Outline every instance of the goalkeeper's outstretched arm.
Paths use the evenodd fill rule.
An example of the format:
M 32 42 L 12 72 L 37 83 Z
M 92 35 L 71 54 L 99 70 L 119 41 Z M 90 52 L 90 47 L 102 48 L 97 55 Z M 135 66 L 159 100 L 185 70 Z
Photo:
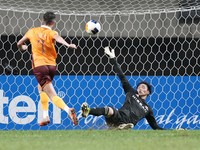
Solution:
M 152 111 L 146 116 L 146 118 L 149 124 L 152 128 L 152 129 L 157 130 L 166 130 L 163 128 L 159 127 L 156 121 Z
M 107 54 L 110 58 L 111 63 L 114 65 L 114 70 L 118 75 L 118 76 L 121 81 L 123 88 L 125 92 L 126 93 L 132 91 L 136 92 L 132 87 L 128 81 L 126 77 L 123 73 L 122 70 L 117 62 L 115 54 L 114 49 L 113 49 L 110 51 L 109 47 L 105 47 L 104 50 L 105 54 Z

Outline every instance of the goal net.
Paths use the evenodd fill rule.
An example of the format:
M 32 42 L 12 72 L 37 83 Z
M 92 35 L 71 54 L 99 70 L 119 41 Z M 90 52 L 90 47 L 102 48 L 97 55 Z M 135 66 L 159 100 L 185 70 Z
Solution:
M 199 76 L 200 66 L 200 40 L 200 2 L 193 0 L 189 1 L 161 0 L 94 0 L 86 1 L 70 0 L 66 1 L 62 0 L 37 0 L 33 1 L 29 0 L 0 0 L 0 112 L 0 129 L 7 130 L 18 130 L 59 129 L 102 129 L 106 128 L 104 118 L 90 116 L 85 119 L 80 116 L 80 107 L 82 103 L 86 101 L 90 107 L 102 107 L 106 105 L 120 108 L 124 102 L 125 94 L 109 60 L 104 54 L 103 47 L 108 46 L 115 49 L 118 62 L 133 87 L 142 80 L 149 82 L 153 87 L 153 93 L 148 97 L 147 102 L 153 109 L 157 121 L 159 125 L 167 129 L 174 128 L 200 129 L 200 89 L 200 80 Z M 29 46 L 28 51 L 22 52 L 17 49 L 16 43 L 25 33 L 29 28 L 41 25 L 42 14 L 48 10 L 56 12 L 57 17 L 55 30 L 64 37 L 67 42 L 71 41 L 78 46 L 78 50 L 71 50 L 61 45 L 56 44 L 58 52 L 57 65 L 57 73 L 53 83 L 59 96 L 63 98 L 68 105 L 76 109 L 80 124 L 76 127 L 73 126 L 67 115 L 50 103 L 49 113 L 51 120 L 50 125 L 40 128 L 37 123 L 41 120 L 41 107 L 37 87 L 37 82 L 33 74 L 31 66 L 31 47 Z M 101 25 L 102 29 L 100 33 L 94 36 L 89 36 L 84 30 L 86 22 L 92 19 L 98 21 Z M 145 120 L 141 120 L 135 127 L 135 129 L 149 129 L 150 127 Z

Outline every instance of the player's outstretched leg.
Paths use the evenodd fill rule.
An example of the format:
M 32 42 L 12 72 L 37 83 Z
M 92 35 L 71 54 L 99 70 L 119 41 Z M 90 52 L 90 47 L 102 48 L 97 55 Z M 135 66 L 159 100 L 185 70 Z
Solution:
M 67 112 L 72 121 L 74 125 L 78 125 L 78 120 L 76 116 L 75 109 L 73 108 L 69 108 L 65 103 L 61 97 L 60 99 L 59 95 L 58 97 L 52 84 L 52 83 L 48 83 L 43 89 L 47 94 L 54 104 L 61 109 Z
M 69 108 L 65 103 L 63 100 L 63 98 L 62 100 L 59 96 L 55 96 L 52 98 L 52 102 L 58 107 L 63 110 L 67 112 L 72 121 L 74 125 L 78 125 L 78 120 L 76 116 L 76 113 L 74 108 Z

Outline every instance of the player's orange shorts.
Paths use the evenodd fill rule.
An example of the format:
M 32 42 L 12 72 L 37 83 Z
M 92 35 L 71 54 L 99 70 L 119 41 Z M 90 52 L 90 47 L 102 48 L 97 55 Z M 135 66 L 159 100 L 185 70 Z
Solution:
M 44 65 L 46 66 L 39 66 L 34 68 L 33 71 L 34 74 L 38 82 L 42 88 L 43 89 L 45 85 L 51 82 L 52 82 L 53 79 L 56 72 L 56 66 Z

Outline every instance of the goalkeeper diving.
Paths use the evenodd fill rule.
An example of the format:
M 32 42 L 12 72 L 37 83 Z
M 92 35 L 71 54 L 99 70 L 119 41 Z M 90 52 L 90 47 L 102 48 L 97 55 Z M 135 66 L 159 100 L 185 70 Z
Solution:
M 164 128 L 159 127 L 156 121 L 151 108 L 145 101 L 148 95 L 151 94 L 151 85 L 148 83 L 144 81 L 140 82 L 137 86 L 136 90 L 132 87 L 126 78 L 117 62 L 115 54 L 114 49 L 110 51 L 109 47 L 105 47 L 104 50 L 105 54 L 106 54 L 110 57 L 110 61 L 114 66 L 114 71 L 117 73 L 120 80 L 122 84 L 124 91 L 126 95 L 125 101 L 121 108 L 119 109 L 114 108 L 106 106 L 101 108 L 89 108 L 88 104 L 85 101 L 81 106 L 82 117 L 86 117 L 89 115 L 99 116 L 101 115 L 105 116 L 105 119 L 108 126 L 110 128 L 126 129 L 133 128 L 141 119 L 146 118 L 148 122 L 152 129 L 157 130 L 163 130 Z

